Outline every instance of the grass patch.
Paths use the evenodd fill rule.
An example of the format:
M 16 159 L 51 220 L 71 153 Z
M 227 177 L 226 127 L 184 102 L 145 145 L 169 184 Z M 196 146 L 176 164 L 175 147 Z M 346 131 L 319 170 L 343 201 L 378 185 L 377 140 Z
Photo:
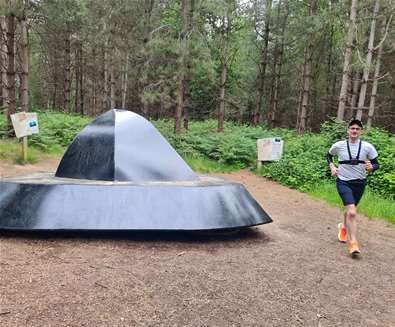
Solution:
M 14 161 L 15 163 L 20 165 L 27 164 L 34 164 L 38 162 L 38 158 L 35 154 L 29 153 L 27 155 L 26 162 L 24 162 L 23 157 L 23 155 L 17 155 Z
M 241 168 L 237 165 L 230 165 L 219 163 L 216 161 L 201 157 L 192 157 L 186 156 L 183 158 L 192 169 L 197 172 L 202 173 L 227 173 L 237 171 Z
M 395 225 L 395 202 L 391 200 L 381 197 L 372 192 L 369 188 L 367 188 L 359 205 L 358 206 L 358 212 L 370 218 L 377 218 L 385 220 L 391 224 Z M 335 182 L 325 182 L 323 183 L 317 184 L 307 193 L 312 196 L 324 200 L 330 204 L 342 208 L 343 206 L 341 200 L 337 192 Z
M 22 147 L 21 143 L 16 139 L 6 140 L 0 140 L 0 160 L 3 160 L 18 164 L 23 164 Z M 48 154 L 46 151 L 45 155 L 41 150 L 29 145 L 27 159 L 27 163 L 32 164 L 36 163 L 44 156 L 58 157 L 62 155 L 65 150 L 59 146 L 58 147 L 54 146 Z

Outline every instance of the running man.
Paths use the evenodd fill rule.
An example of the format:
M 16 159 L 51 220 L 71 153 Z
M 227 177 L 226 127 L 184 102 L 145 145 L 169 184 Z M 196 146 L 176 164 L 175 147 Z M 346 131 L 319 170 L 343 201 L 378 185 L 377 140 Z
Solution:
M 357 233 L 356 218 L 357 212 L 356 208 L 363 194 L 366 184 L 366 171 L 373 172 L 379 168 L 379 164 L 377 159 L 378 154 L 374 146 L 367 142 L 360 140 L 363 130 L 363 126 L 360 120 L 354 119 L 348 125 L 348 139 L 336 142 L 331 147 L 326 157 L 333 176 L 337 177 L 336 183 L 337 189 L 345 207 L 344 222 L 338 225 L 339 230 L 338 237 L 339 241 L 343 243 L 349 242 L 348 247 L 351 256 L 358 256 L 360 252 L 356 235 Z M 333 155 L 338 155 L 338 169 L 333 162 Z

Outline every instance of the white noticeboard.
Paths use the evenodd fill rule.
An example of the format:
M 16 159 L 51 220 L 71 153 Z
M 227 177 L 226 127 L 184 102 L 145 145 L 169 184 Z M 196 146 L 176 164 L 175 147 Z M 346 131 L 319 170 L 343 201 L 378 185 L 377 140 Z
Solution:
M 11 119 L 15 132 L 17 138 L 19 138 L 39 133 L 37 113 L 20 112 L 15 114 L 11 115 Z
M 283 140 L 280 139 L 282 138 L 267 138 L 265 139 L 258 139 L 257 142 L 257 147 L 258 161 L 277 161 L 281 159 L 283 151 Z

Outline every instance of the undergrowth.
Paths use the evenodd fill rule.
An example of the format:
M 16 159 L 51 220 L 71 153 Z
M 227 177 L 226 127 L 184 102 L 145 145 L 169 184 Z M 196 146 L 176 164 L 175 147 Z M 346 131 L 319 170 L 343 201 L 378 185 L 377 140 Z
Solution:
M 346 124 L 329 122 L 322 125 L 321 133 L 317 134 L 308 133 L 299 137 L 294 130 L 280 129 L 269 129 L 264 126 L 254 127 L 227 122 L 223 133 L 217 133 L 217 122 L 213 120 L 202 122 L 190 122 L 190 130 L 176 136 L 173 132 L 173 120 L 160 120 L 152 122 L 179 153 L 192 167 L 203 172 L 218 172 L 231 171 L 242 168 L 255 167 L 256 163 L 256 142 L 258 138 L 281 137 L 284 141 L 284 153 L 281 161 L 265 164 L 257 174 L 270 178 L 290 187 L 306 192 L 311 191 L 314 186 L 325 181 L 329 183 L 332 179 L 325 159 L 325 155 L 331 144 L 346 137 Z M 39 112 L 39 121 L 40 133 L 29 137 L 29 143 L 33 148 L 40 149 L 48 153 L 61 154 L 66 146 L 70 144 L 78 132 L 90 122 L 92 118 L 56 112 Z M 390 200 L 395 200 L 395 136 L 383 130 L 373 128 L 364 135 L 363 139 L 373 144 L 378 151 L 381 168 L 372 174 L 368 174 L 368 186 L 372 192 Z M 5 134 L 5 121 L 3 115 L 0 115 L 0 136 Z M 0 157 L 4 155 L 7 151 L 1 151 Z
M 365 191 L 360 203 L 358 206 L 358 212 L 368 217 L 373 218 L 379 218 L 384 219 L 395 226 L 395 202 L 389 199 L 384 198 L 378 195 L 372 190 L 368 187 Z M 338 207 L 343 208 L 342 202 L 337 192 L 335 183 L 327 181 L 326 182 L 315 184 L 308 192 L 308 194 L 316 198 L 324 200 L 330 204 Z

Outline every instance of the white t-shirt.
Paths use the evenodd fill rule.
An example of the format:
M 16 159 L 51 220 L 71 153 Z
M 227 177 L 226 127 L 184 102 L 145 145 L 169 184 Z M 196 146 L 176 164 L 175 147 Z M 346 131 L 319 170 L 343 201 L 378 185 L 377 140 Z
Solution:
M 338 174 L 338 178 L 345 181 L 357 179 L 365 179 L 366 177 L 365 164 L 361 163 L 357 165 L 343 164 L 339 164 Z M 355 159 L 358 153 L 359 143 L 362 142 L 359 160 L 364 161 L 374 159 L 379 155 L 373 145 L 367 142 L 359 140 L 355 143 L 349 142 L 350 150 L 352 159 Z M 342 140 L 337 142 L 332 145 L 329 151 L 330 155 L 337 155 L 339 161 L 343 161 L 350 160 L 346 140 Z

